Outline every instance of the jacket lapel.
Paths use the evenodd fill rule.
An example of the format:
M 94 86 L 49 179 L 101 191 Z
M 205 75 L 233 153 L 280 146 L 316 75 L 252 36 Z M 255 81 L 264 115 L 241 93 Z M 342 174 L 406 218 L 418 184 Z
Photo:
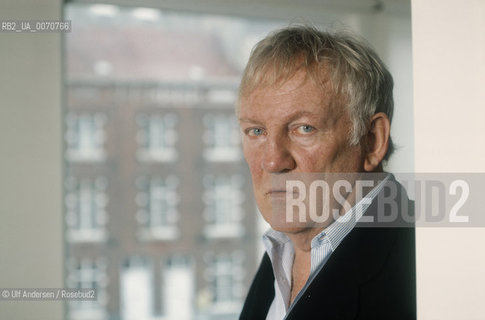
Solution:
M 274 288 L 274 281 L 275 281 L 271 262 L 268 255 L 265 252 L 261 263 L 250 288 L 245 302 L 239 320 L 263 320 L 265 319 L 275 295 Z
M 319 319 L 314 316 L 320 314 L 327 319 L 355 319 L 358 313 L 361 286 L 381 270 L 394 242 L 391 228 L 357 228 L 352 231 L 342 242 L 323 267 L 304 293 L 300 297 L 292 307 L 286 319 Z

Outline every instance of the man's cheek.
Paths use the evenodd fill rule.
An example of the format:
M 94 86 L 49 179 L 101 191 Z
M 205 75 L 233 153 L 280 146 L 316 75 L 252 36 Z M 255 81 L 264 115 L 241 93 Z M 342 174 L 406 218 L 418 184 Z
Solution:
M 261 166 L 255 161 L 251 161 L 253 162 L 248 162 L 249 169 L 253 180 L 261 180 L 262 178 L 262 171 Z

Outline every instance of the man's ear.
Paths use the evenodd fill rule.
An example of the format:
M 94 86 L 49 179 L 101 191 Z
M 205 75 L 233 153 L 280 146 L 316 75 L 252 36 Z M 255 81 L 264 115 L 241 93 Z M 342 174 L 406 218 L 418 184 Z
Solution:
M 379 112 L 371 117 L 368 131 L 364 138 L 363 142 L 366 147 L 365 148 L 364 171 L 371 172 L 379 168 L 387 152 L 389 146 L 390 128 L 390 123 L 389 119 L 385 113 Z

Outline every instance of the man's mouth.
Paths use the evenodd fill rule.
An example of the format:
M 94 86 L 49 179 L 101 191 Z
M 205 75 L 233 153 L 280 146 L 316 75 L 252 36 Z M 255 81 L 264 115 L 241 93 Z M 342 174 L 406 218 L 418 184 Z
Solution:
M 285 197 L 285 199 L 288 195 L 293 197 L 298 197 L 299 193 L 297 191 L 293 190 L 278 189 L 274 189 L 269 191 L 265 194 L 271 197 Z

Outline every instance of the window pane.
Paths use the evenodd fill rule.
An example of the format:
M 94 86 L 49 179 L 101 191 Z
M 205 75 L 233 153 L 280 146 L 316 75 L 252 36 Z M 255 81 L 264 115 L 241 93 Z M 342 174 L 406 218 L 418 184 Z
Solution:
M 66 34 L 66 100 L 64 125 L 66 171 L 65 192 L 65 220 L 68 269 L 65 283 L 73 287 L 96 287 L 101 299 L 96 303 L 80 303 L 69 305 L 68 319 L 235 319 L 240 310 L 244 297 L 261 256 L 260 235 L 249 175 L 243 160 L 234 108 L 240 76 L 252 46 L 268 32 L 276 27 L 276 22 L 231 17 L 108 5 L 67 3 L 66 19 L 72 20 L 73 32 Z

